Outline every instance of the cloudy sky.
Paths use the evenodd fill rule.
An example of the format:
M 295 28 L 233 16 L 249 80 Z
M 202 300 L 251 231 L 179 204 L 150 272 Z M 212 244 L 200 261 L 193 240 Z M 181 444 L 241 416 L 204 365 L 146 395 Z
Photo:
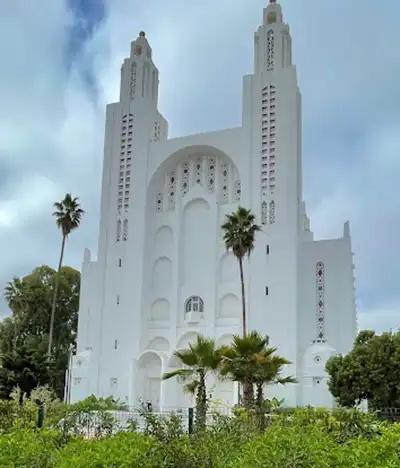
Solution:
M 253 33 L 262 21 L 262 9 L 268 0 L 203 0 L 199 2 L 184 0 L 38 0 L 5 0 L 0 8 L 0 288 L 14 276 L 25 275 L 40 263 L 56 267 L 61 239 L 52 217 L 52 203 L 69 191 L 80 197 L 87 214 L 79 231 L 69 238 L 65 262 L 79 269 L 85 245 L 96 251 L 97 243 L 105 104 L 118 99 L 121 60 L 128 55 L 130 43 L 143 28 L 153 48 L 154 59 L 160 71 L 160 109 L 170 122 L 170 137 L 241 125 L 241 77 L 252 71 Z M 303 100 L 304 125 L 304 191 L 313 228 L 318 239 L 341 235 L 344 220 L 351 220 L 357 279 L 359 322 L 361 327 L 382 330 L 400 327 L 400 263 L 397 258 L 400 234 L 400 61 L 398 23 L 400 4 L 398 0 L 348 0 L 344 2 L 313 0 L 281 0 L 286 21 L 290 23 Z M 0 315 L 7 314 L 7 307 L 0 304 Z

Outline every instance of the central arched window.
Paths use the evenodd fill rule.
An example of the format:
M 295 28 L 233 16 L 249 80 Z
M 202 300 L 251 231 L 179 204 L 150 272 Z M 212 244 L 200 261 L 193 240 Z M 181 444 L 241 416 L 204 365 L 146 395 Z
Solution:
M 196 312 L 204 313 L 204 302 L 200 297 L 196 296 L 192 296 L 186 301 L 185 308 L 185 313 Z

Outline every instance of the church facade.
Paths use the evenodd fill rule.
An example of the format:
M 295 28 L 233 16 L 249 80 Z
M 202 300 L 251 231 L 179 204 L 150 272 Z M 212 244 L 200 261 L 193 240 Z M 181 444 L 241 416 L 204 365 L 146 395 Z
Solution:
M 77 348 L 69 369 L 68 398 L 72 403 L 93 394 L 104 397 L 112 395 L 134 407 L 140 397 L 158 407 L 174 409 L 192 404 L 179 381 L 161 381 L 162 374 L 180 366 L 173 356 L 174 350 L 186 348 L 199 334 L 215 338 L 217 344 L 228 344 L 234 334 L 241 334 L 241 299 L 239 269 L 236 259 L 225 248 L 220 227 L 226 215 L 243 206 L 253 211 L 263 230 L 257 234 L 255 249 L 244 265 L 247 300 L 247 328 L 268 335 L 279 353 L 291 361 L 285 372 L 296 377 L 299 383 L 269 388 L 266 395 L 281 398 L 287 406 L 307 405 L 333 407 L 334 401 L 328 390 L 325 363 L 333 354 L 349 352 L 357 332 L 353 261 L 349 223 L 344 224 L 342 238 L 315 241 L 303 199 L 302 182 L 302 111 L 296 69 L 292 62 L 292 41 L 288 25 L 283 22 L 281 6 L 272 0 L 264 9 L 263 22 L 254 35 L 254 72 L 243 79 L 243 110 L 241 127 L 168 140 L 168 124 L 157 108 L 159 73 L 152 59 L 152 51 L 143 31 L 131 45 L 130 55 L 121 66 L 120 101 L 107 105 L 98 256 L 94 262 L 86 249 L 83 262 Z M 214 398 L 228 404 L 236 403 L 235 384 L 214 378 L 208 383 Z

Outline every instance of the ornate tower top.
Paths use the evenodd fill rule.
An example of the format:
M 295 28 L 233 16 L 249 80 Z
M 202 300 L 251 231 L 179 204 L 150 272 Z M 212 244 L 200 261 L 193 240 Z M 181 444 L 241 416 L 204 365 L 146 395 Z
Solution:
M 276 1 L 278 0 L 269 0 L 269 4 L 264 8 L 264 24 L 269 24 L 282 23 L 283 21 L 282 9 L 281 5 Z

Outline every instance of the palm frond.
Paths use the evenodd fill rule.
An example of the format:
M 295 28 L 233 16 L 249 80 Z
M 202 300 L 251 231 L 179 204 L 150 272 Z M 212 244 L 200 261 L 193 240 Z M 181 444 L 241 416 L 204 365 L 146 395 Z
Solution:
M 162 380 L 167 380 L 171 378 L 178 377 L 176 378 L 186 379 L 194 374 L 192 369 L 177 369 L 177 370 L 165 373 L 162 376 Z

